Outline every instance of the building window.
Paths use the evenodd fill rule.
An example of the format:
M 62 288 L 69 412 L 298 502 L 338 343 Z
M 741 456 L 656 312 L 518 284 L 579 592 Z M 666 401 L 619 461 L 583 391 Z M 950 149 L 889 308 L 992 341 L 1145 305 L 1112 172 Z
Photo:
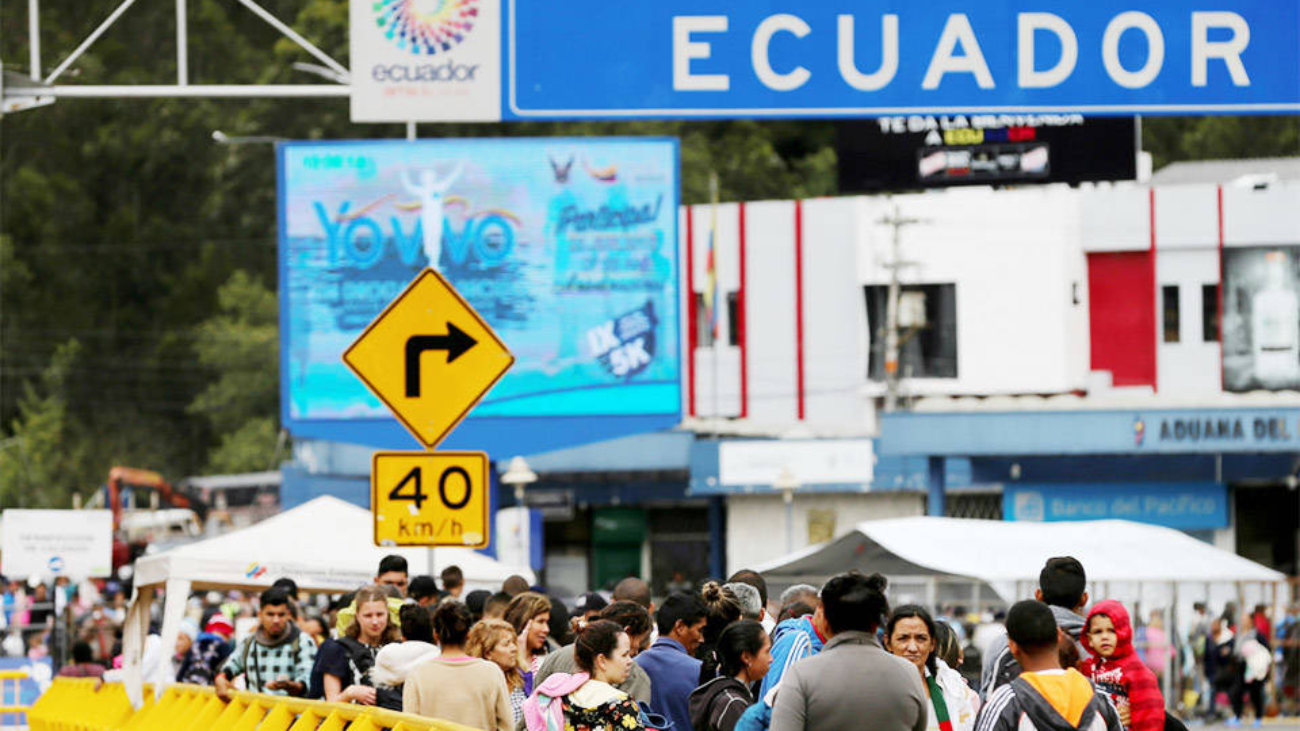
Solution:
M 1167 343 L 1176 343 L 1180 341 L 1180 324 L 1179 289 L 1178 285 L 1166 285 L 1161 287 L 1162 297 L 1163 325 L 1163 341 Z
M 956 289 L 954 284 L 910 284 L 901 286 L 899 309 L 899 374 L 905 378 L 956 378 L 958 373 L 956 306 Z M 868 379 L 882 382 L 885 378 L 884 370 L 887 298 L 889 289 L 887 285 L 869 285 L 864 288 L 871 347 L 869 352 Z
M 739 346 L 740 332 L 739 295 L 735 292 L 729 292 L 726 296 L 727 302 L 728 324 L 728 341 L 731 346 Z
M 1202 284 L 1202 336 L 1204 342 L 1216 342 L 1220 340 L 1219 304 L 1219 284 Z

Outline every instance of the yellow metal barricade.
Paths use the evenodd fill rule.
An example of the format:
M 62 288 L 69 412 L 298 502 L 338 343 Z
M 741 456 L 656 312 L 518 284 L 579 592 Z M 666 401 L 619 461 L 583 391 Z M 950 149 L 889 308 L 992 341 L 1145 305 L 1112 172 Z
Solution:
M 170 686 L 155 703 L 152 689 L 146 689 L 144 706 L 137 711 L 132 709 L 123 686 L 117 683 L 101 683 L 92 679 L 57 678 L 53 684 L 27 712 L 29 728 L 35 731 L 469 731 L 466 726 L 372 707 L 307 700 L 235 691 L 229 701 L 218 698 L 212 688 L 181 684 Z
M 27 672 L 19 670 L 0 671 L 0 727 L 27 725 L 24 719 L 19 719 L 26 714 L 28 708 L 22 704 L 21 695 L 21 683 L 29 677 Z

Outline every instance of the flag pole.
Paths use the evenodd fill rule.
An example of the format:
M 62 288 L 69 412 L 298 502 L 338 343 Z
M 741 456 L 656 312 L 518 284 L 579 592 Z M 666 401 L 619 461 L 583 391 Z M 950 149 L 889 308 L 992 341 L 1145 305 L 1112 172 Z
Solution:
M 719 276 L 718 258 L 719 249 L 717 237 L 717 211 L 719 203 L 719 182 L 717 172 L 712 171 L 709 180 L 710 204 L 710 215 L 709 278 L 711 282 L 711 291 L 709 307 L 713 379 L 712 377 L 714 433 L 715 440 L 719 440 L 721 435 L 721 426 L 720 398 L 721 386 L 719 374 L 720 370 L 719 335 L 717 324 L 718 320 Z

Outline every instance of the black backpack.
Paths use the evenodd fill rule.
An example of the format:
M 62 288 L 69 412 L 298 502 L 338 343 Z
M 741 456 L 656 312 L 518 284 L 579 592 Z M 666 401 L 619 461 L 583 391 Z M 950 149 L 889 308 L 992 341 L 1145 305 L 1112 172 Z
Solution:
M 375 662 L 375 653 L 378 648 L 373 649 L 349 637 L 345 636 L 340 638 L 326 641 L 320 648 L 325 651 L 327 645 L 334 643 L 343 648 L 353 677 L 345 680 L 344 688 L 358 683 L 371 687 L 370 672 Z M 310 682 L 306 697 L 319 700 L 324 698 L 322 659 L 327 652 L 318 651 L 310 677 Z

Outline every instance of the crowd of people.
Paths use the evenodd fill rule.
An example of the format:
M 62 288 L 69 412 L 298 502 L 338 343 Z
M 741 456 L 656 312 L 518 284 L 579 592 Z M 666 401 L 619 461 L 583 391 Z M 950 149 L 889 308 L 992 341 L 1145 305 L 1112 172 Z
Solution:
M 1274 625 L 1264 605 L 1256 606 L 1253 611 L 1242 612 L 1232 603 L 1227 604 L 1222 613 L 1212 615 L 1202 603 L 1194 607 L 1194 615 L 1187 641 L 1180 649 L 1192 671 L 1189 680 L 1188 698 L 1195 698 L 1198 712 L 1208 718 L 1218 718 L 1224 705 L 1229 710 L 1228 724 L 1239 724 L 1248 700 L 1255 719 L 1275 712 L 1291 716 L 1300 715 L 1300 607 L 1290 606 L 1285 616 Z
M 58 662 L 65 667 L 80 666 L 69 673 L 84 669 L 94 670 L 110 664 L 121 652 L 121 629 L 126 616 L 128 587 L 117 581 L 93 580 L 75 582 L 61 576 L 49 584 L 37 576 L 21 581 L 0 577 L 0 655 L 11 658 L 23 658 L 35 665 Z
M 1152 610 L 1143 622 L 1116 602 L 1100 602 L 1085 614 L 1088 598 L 1085 593 L 1074 607 L 1072 597 L 1040 593 L 1037 598 L 1048 604 L 1061 625 L 1080 640 L 1080 650 L 1088 640 L 1085 623 L 1095 613 L 1110 613 L 1098 623 L 1112 622 L 1112 632 L 1133 650 L 1124 654 L 1148 669 L 1156 687 L 1172 689 L 1171 706 L 1177 706 L 1187 715 L 1209 721 L 1224 721 L 1230 726 L 1240 725 L 1248 706 L 1255 726 L 1267 715 L 1300 716 L 1300 607 L 1291 606 L 1284 617 L 1274 625 L 1265 606 L 1257 605 L 1252 611 L 1242 612 L 1230 601 L 1219 614 L 1211 614 L 1204 603 L 1195 603 L 1191 617 L 1179 622 L 1183 630 L 1172 632 L 1165 630 L 1165 612 Z M 973 675 L 987 684 L 998 677 L 998 662 L 1008 663 L 1004 631 L 999 623 L 954 624 L 968 635 L 967 655 L 983 659 L 982 667 L 977 660 Z
M 972 622 L 959 607 L 933 614 L 915 603 L 890 608 L 885 577 L 851 572 L 834 576 L 819 588 L 801 584 L 770 598 L 762 575 L 742 570 L 723 583 L 707 582 L 697 590 L 683 582 L 657 604 L 646 581 L 627 577 L 607 595 L 588 593 L 570 608 L 516 575 L 496 592 L 467 590 L 460 570 L 450 566 L 437 577 L 409 577 L 405 560 L 396 554 L 381 561 L 373 583 L 325 604 L 300 596 L 292 580 L 281 579 L 250 603 L 237 596 L 211 593 L 193 597 L 172 657 L 177 681 L 212 686 L 224 697 L 233 689 L 384 707 L 485 729 L 739 731 L 854 728 L 869 717 L 873 728 L 902 731 L 1020 731 L 1024 728 L 1093 731 L 1154 731 L 1182 726 L 1167 710 L 1160 683 L 1172 651 L 1190 657 L 1192 712 L 1211 713 L 1224 704 L 1238 724 L 1249 700 L 1255 725 L 1266 715 L 1265 696 L 1295 703 L 1294 663 L 1273 667 L 1274 652 L 1293 661 L 1300 652 L 1300 619 L 1294 609 L 1274 626 L 1262 608 L 1240 617 L 1233 607 L 1213 619 L 1200 605 L 1186 636 L 1172 643 L 1155 618 L 1136 627 L 1123 603 L 1089 598 L 1085 568 L 1072 557 L 1053 558 L 1044 565 L 1034 599 L 1018 602 L 994 621 Z M 120 649 L 120 617 L 97 600 L 82 619 L 65 675 L 100 676 Z M 5 620 L 21 622 L 22 603 L 5 601 Z M 1279 680 L 1275 693 L 1265 693 L 1269 680 Z

